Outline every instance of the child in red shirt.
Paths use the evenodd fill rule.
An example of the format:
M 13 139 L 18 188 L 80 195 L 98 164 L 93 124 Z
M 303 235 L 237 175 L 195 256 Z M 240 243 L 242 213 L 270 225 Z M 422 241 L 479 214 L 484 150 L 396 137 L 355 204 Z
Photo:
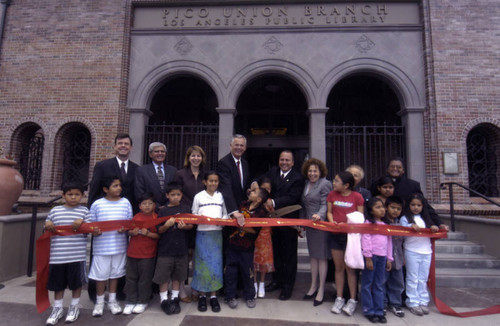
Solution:
M 128 304 L 124 306 L 123 314 L 128 315 L 132 313 L 142 313 L 146 308 L 152 292 L 152 280 L 154 272 L 157 243 L 159 236 L 156 231 L 156 226 L 149 228 L 135 228 L 129 231 L 130 240 L 127 252 L 126 283 L 125 288 L 127 295 Z M 155 209 L 154 194 L 146 193 L 139 198 L 139 203 L 140 212 L 133 217 L 133 221 L 145 221 L 158 218 Z

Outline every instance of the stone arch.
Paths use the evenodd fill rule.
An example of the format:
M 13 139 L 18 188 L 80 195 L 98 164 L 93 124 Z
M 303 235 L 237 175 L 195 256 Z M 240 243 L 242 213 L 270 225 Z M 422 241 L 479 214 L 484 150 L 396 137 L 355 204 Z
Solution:
M 248 83 L 260 76 L 274 74 L 288 79 L 295 83 L 303 93 L 307 101 L 309 107 L 316 107 L 317 100 L 316 102 L 315 90 L 317 89 L 317 85 L 313 77 L 305 70 L 299 66 L 288 61 L 276 59 L 269 59 L 254 62 L 244 67 L 235 74 L 231 79 L 228 84 L 227 100 L 224 102 L 226 106 L 219 105 L 223 107 L 235 108 L 236 104 L 239 95 Z
M 154 95 L 169 78 L 181 75 L 190 75 L 199 78 L 208 84 L 212 89 L 216 95 L 219 107 L 223 101 L 223 91 L 225 87 L 223 82 L 216 72 L 207 66 L 194 61 L 180 60 L 176 60 L 163 64 L 148 72 L 135 88 L 129 92 L 129 96 L 128 107 L 134 109 L 147 109 Z
M 403 109 L 404 108 L 421 108 L 425 107 L 425 101 L 424 94 L 420 93 L 417 87 L 410 77 L 403 71 L 389 62 L 377 59 L 369 58 L 360 58 L 346 61 L 335 67 L 329 72 L 325 76 L 321 82 L 319 88 L 318 102 L 320 106 L 326 106 L 328 96 L 335 85 L 344 78 L 355 73 L 367 73 L 375 76 L 381 78 L 393 87 Z
M 344 78 L 354 74 L 364 73 L 373 75 L 387 83 L 393 90 L 397 97 L 400 104 L 401 109 L 398 113 L 402 118 L 402 123 L 405 128 L 406 140 L 405 138 L 408 167 L 407 165 L 408 176 L 420 182 L 423 189 L 426 189 L 425 153 L 424 136 L 424 118 L 423 114 L 426 107 L 424 89 L 422 80 L 422 85 L 417 84 L 407 73 L 389 62 L 383 60 L 371 58 L 356 58 L 344 62 L 335 67 L 325 75 L 320 84 L 318 94 L 319 106 L 326 106 L 329 94 L 337 83 Z

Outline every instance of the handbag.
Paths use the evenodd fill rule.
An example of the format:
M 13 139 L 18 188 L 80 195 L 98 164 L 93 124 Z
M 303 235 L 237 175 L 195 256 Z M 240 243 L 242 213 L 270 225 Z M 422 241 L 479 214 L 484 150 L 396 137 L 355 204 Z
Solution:
M 345 253 L 344 260 L 347 266 L 352 269 L 364 269 L 364 258 L 362 253 L 361 240 L 361 233 L 348 233 L 347 238 L 347 243 Z M 363 214 L 357 211 L 347 214 L 348 224 L 360 224 L 364 223 L 365 219 Z

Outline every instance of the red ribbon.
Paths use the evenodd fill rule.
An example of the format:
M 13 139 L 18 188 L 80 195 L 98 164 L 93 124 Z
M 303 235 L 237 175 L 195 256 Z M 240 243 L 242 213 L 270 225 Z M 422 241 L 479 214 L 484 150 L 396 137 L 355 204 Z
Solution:
M 237 221 L 232 219 L 222 219 L 190 214 L 173 215 L 152 220 L 142 221 L 125 220 L 85 223 L 81 225 L 78 231 L 72 231 L 72 225 L 56 227 L 56 232 L 46 232 L 41 235 L 36 243 L 37 274 L 36 287 L 36 300 L 37 310 L 40 314 L 51 306 L 46 286 L 48 278 L 50 251 L 50 237 L 94 232 L 97 228 L 101 231 L 114 231 L 122 229 L 128 230 L 136 228 L 149 228 L 162 223 L 175 216 L 176 220 L 182 220 L 187 224 L 203 224 L 238 227 Z M 357 233 L 380 234 L 395 236 L 415 236 L 431 238 L 433 247 L 435 239 L 446 238 L 447 234 L 443 231 L 434 233 L 427 229 L 422 229 L 418 232 L 408 227 L 378 224 L 336 224 L 322 221 L 316 222 L 305 219 L 263 218 L 249 218 L 245 220 L 245 227 L 269 227 L 300 226 L 309 227 L 335 233 Z M 477 316 L 496 313 L 500 313 L 500 306 L 495 306 L 477 311 L 462 313 L 457 313 L 437 298 L 435 292 L 435 273 L 434 254 L 433 250 L 429 281 L 429 287 L 437 308 L 441 313 L 461 317 Z

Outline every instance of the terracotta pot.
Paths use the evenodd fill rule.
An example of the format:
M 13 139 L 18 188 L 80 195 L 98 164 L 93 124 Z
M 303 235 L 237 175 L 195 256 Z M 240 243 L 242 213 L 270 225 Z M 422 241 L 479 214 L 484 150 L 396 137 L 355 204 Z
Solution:
M 19 171 L 12 167 L 17 163 L 11 160 L 5 159 L 0 159 L 0 216 L 7 215 L 11 214 L 13 205 L 16 203 L 23 189 L 24 185 L 24 181 L 22 176 Z

